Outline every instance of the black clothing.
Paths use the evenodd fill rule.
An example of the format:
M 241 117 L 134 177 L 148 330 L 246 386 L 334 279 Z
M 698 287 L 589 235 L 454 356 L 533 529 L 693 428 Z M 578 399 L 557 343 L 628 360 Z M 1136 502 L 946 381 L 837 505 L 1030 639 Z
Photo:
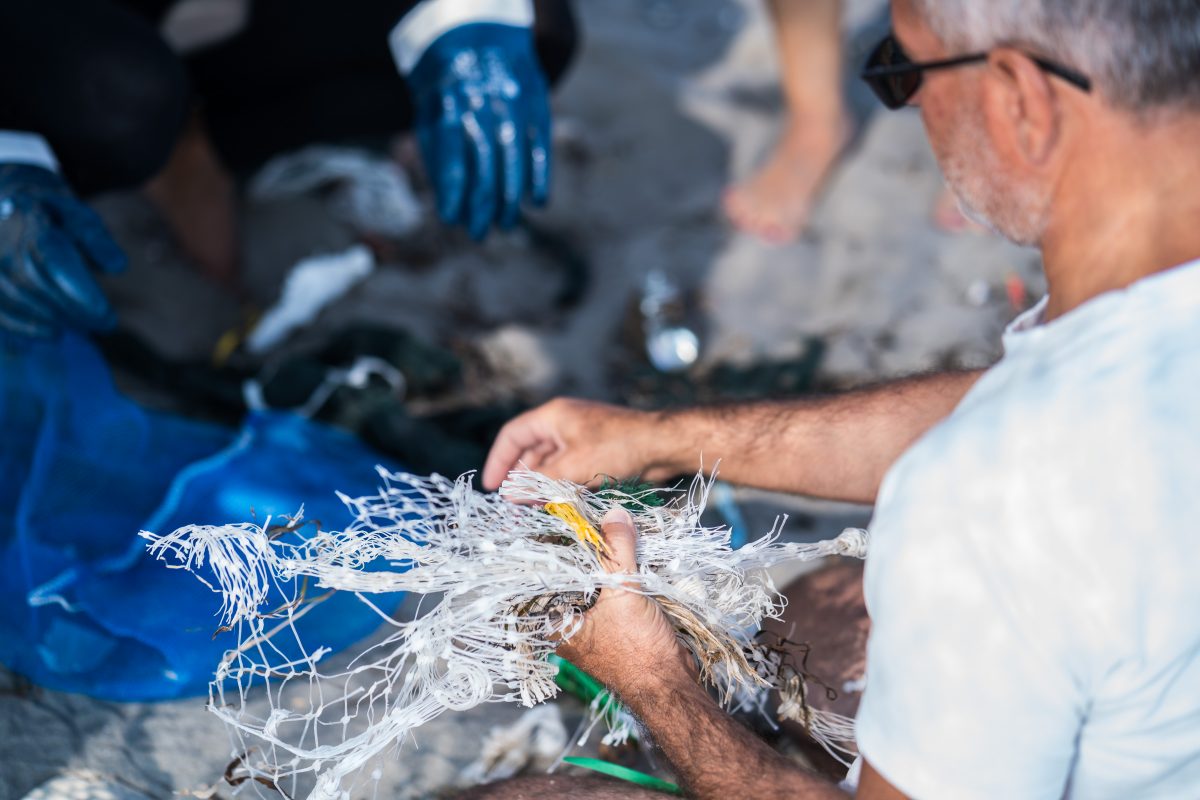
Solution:
M 384 136 L 411 128 L 412 116 L 407 86 L 395 67 L 386 38 L 393 25 L 417 4 L 414 0 L 355 0 L 340 4 L 324 0 L 251 0 L 248 24 L 231 38 L 183 56 L 174 53 L 156 29 L 174 0 L 0 0 L 0 129 L 36 132 L 48 139 L 68 180 L 81 194 L 137 186 L 163 167 L 192 108 L 198 107 L 220 157 L 233 172 L 248 173 L 274 155 L 312 143 Z M 568 0 L 536 0 L 535 43 L 549 81 L 562 75 L 576 47 L 577 33 Z

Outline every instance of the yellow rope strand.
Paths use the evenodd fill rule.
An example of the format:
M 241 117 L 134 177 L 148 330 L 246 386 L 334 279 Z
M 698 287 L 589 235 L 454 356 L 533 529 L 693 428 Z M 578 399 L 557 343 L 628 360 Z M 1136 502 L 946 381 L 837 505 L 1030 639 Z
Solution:
M 611 555 L 609 548 L 600 534 L 579 512 L 573 505 L 563 502 L 554 502 L 545 504 L 544 511 L 562 520 L 573 530 L 580 541 L 586 543 L 599 553 Z

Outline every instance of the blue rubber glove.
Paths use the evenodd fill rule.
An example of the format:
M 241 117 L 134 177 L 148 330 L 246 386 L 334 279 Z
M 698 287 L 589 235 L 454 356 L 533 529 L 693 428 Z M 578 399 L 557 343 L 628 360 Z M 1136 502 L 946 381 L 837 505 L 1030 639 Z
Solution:
M 426 166 L 435 187 L 439 217 L 449 224 L 465 224 L 473 239 L 483 239 L 493 222 L 506 230 L 517 222 L 523 196 L 540 206 L 547 201 L 550 178 L 550 112 L 547 83 L 534 50 L 532 34 L 528 28 L 496 23 L 470 23 L 451 29 L 432 42 L 408 76 L 414 99 L 416 131 Z
M 115 322 L 115 315 L 92 274 L 92 269 L 105 273 L 121 272 L 127 264 L 125 255 L 112 239 L 98 215 L 78 199 L 59 175 L 45 168 L 24 164 L 0 164 L 0 330 L 28 337 L 51 337 L 64 327 L 95 331 L 110 328 Z

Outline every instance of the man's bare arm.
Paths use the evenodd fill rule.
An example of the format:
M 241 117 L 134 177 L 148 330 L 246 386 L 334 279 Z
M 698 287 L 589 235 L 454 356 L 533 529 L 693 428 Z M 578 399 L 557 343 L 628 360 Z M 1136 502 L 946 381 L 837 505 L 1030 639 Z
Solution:
M 810 800 L 847 797 L 827 781 L 806 771 L 779 754 L 729 716 L 696 682 L 690 656 L 684 651 L 657 603 L 642 595 L 617 589 L 605 589 L 585 618 L 584 624 L 558 652 L 606 683 L 643 722 L 652 739 L 665 754 L 689 796 L 703 798 L 757 797 L 782 797 Z M 605 567 L 614 572 L 636 573 L 636 534 L 631 516 L 620 510 L 607 515 L 601 528 L 612 554 Z M 903 796 L 865 764 L 857 796 L 866 800 L 897 800 Z
M 643 723 L 672 766 L 687 796 L 701 798 L 765 797 L 786 797 L 801 800 L 845 800 L 847 795 L 823 779 L 804 770 L 778 753 L 722 710 L 690 676 L 684 674 L 682 678 L 643 687 L 638 692 L 628 692 L 621 697 Z
M 974 371 L 927 375 L 833 396 L 658 412 L 641 412 L 583 400 L 557 399 L 523 415 L 506 425 L 494 444 L 483 473 L 483 484 L 496 489 L 510 470 L 521 463 L 552 476 L 586 483 L 603 474 L 624 477 L 641 474 L 654 481 L 685 473 L 720 460 L 723 478 L 736 483 L 768 489 L 864 503 L 872 502 L 889 467 L 914 441 L 949 414 L 982 373 Z
M 788 401 L 767 401 L 723 407 L 693 409 L 666 414 L 665 429 L 676 432 L 667 439 L 680 445 L 671 462 L 682 472 L 698 467 L 697 452 L 702 449 L 706 464 L 720 458 L 722 478 L 734 483 L 779 491 L 854 502 L 873 503 L 886 471 L 917 439 L 951 413 L 982 371 L 940 373 L 906 379 L 837 395 Z

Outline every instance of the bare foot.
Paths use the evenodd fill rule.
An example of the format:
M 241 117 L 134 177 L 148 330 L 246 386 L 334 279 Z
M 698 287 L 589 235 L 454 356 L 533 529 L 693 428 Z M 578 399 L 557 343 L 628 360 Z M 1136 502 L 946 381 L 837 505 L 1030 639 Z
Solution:
M 163 170 L 144 187 L 145 193 L 166 220 L 180 246 L 201 274 L 215 283 L 237 294 L 240 285 L 236 215 L 236 191 L 233 178 L 221 163 L 200 121 L 196 119 L 186 128 Z
M 948 187 L 943 187 L 935 202 L 932 214 L 932 221 L 936 228 L 946 233 L 966 233 L 976 235 L 980 235 L 988 233 L 987 229 L 964 215 L 954 194 Z
M 785 243 L 797 239 L 806 227 L 811 211 L 829 173 L 838 160 L 850 137 L 850 125 L 844 121 L 834 124 L 803 124 L 791 121 L 766 164 L 754 175 L 744 182 L 727 189 L 723 201 L 725 213 L 737 228 L 774 243 Z

